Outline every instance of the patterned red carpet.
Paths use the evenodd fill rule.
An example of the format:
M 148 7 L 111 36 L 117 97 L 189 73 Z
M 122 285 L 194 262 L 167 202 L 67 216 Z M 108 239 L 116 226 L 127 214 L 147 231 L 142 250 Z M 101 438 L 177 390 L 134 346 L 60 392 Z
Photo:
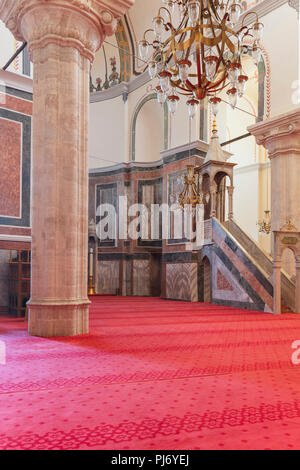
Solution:
M 0 316 L 0 344 L 2 352 L 0 356 L 0 449 L 232 449 L 300 449 L 300 367 L 291 363 L 292 342 L 300 338 L 300 317 L 292 314 L 278 316 L 204 304 L 194 304 L 145 298 L 96 297 L 91 308 L 91 335 L 74 338 L 44 339 L 27 336 L 25 321 Z M 4 364 L 4 346 L 6 351 L 6 364 Z

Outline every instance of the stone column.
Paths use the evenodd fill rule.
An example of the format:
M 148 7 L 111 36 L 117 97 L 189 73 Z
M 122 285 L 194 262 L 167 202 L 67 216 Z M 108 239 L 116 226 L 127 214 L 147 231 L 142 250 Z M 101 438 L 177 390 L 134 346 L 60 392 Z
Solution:
M 101 46 L 106 35 L 114 33 L 118 19 L 135 0 L 19 0 L 0 0 L 0 17 L 18 40 L 28 42 L 29 53 L 34 64 L 33 157 L 32 236 L 32 290 L 29 305 L 29 333 L 38 336 L 69 336 L 87 333 L 89 304 L 87 296 L 88 238 L 88 168 L 87 163 L 89 84 L 90 65 L 97 49 Z
M 273 313 L 276 314 L 281 314 L 281 261 L 277 260 L 276 259 L 273 263 Z
M 211 207 L 211 212 L 210 217 L 216 217 L 216 213 L 217 195 L 217 190 L 216 185 L 214 182 L 210 187 Z
M 233 194 L 234 188 L 233 186 L 229 186 L 227 187 L 228 195 L 228 219 L 231 220 L 233 219 Z
M 268 150 L 269 157 L 271 161 L 271 207 L 272 231 L 281 229 L 286 223 L 288 217 L 299 231 L 300 225 L 300 213 L 299 209 L 300 193 L 299 177 L 300 171 L 300 107 L 298 109 L 262 122 L 248 128 L 249 132 L 256 137 L 257 144 L 262 145 Z

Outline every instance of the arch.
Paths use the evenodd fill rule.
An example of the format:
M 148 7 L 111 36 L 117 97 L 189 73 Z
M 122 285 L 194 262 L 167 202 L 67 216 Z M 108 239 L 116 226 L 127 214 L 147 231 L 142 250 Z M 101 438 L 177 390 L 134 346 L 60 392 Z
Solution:
M 210 176 L 209 174 L 206 170 L 202 175 L 202 189 L 204 196 L 205 200 L 204 209 L 204 220 L 206 220 L 210 219 L 211 210 L 211 206 L 210 187 Z
M 233 186 L 232 175 L 224 171 L 218 171 L 214 177 L 214 181 L 216 184 L 216 216 L 222 223 L 229 217 L 226 217 L 226 207 L 228 211 L 227 187 L 226 179 L 229 178 L 230 182 L 229 186 Z
M 264 110 L 262 116 L 268 119 L 271 113 L 271 67 L 268 53 L 264 46 L 260 45 L 262 53 L 262 60 L 260 61 L 261 67 L 265 67 L 260 71 L 265 75 L 261 75 L 262 78 L 264 76 L 263 82 L 263 86 L 264 90 L 263 97 L 261 100 L 263 102 Z M 261 92 L 262 95 L 262 89 Z M 260 78 L 260 73 L 259 76 Z M 260 112 L 259 115 L 260 117 Z
M 273 280 L 274 293 L 273 302 L 274 302 L 273 309 L 274 313 L 280 314 L 282 310 L 281 276 L 281 271 L 284 251 L 288 249 L 292 251 L 294 255 L 296 266 L 296 281 L 294 299 L 290 299 L 290 305 L 286 305 L 296 312 L 300 314 L 300 233 L 288 222 L 287 225 L 280 231 L 274 231 L 274 257 Z
M 135 109 L 133 116 L 131 130 L 131 161 L 135 161 L 136 151 L 136 130 L 137 118 L 142 108 L 145 104 L 151 100 L 156 100 L 157 96 L 155 92 L 151 92 L 151 93 L 142 98 L 138 103 Z M 168 149 L 168 138 L 169 120 L 169 116 L 167 104 L 165 102 L 164 107 L 164 150 Z

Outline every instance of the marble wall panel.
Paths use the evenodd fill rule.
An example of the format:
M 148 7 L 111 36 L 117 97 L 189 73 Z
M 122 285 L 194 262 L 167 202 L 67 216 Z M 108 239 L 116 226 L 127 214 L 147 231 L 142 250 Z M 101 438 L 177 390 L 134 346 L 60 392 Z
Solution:
M 138 296 L 151 296 L 151 275 L 150 260 L 133 260 L 133 285 L 132 292 L 133 290 L 133 295 Z
M 97 294 L 119 294 L 120 290 L 120 260 L 116 261 L 98 261 L 97 272 Z
M 0 118 L 0 169 L 0 216 L 5 217 L 20 217 L 21 213 L 20 201 L 21 181 L 20 177 L 21 173 L 22 156 L 21 153 L 21 137 L 22 127 L 21 123 L 12 121 L 6 119 Z
M 194 302 L 198 300 L 198 281 L 197 274 L 198 268 L 197 263 L 166 263 L 166 298 L 180 300 L 185 300 Z

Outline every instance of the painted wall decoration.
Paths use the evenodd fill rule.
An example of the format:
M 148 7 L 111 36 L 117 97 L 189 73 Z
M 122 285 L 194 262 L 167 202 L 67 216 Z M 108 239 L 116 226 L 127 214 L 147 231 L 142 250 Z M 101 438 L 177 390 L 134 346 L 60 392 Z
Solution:
M 31 177 L 31 125 L 32 103 L 32 94 L 9 87 L 0 86 L 0 96 L 2 96 L 0 111 L 0 184 L 0 233 L 21 234 L 30 234 L 30 199 Z

